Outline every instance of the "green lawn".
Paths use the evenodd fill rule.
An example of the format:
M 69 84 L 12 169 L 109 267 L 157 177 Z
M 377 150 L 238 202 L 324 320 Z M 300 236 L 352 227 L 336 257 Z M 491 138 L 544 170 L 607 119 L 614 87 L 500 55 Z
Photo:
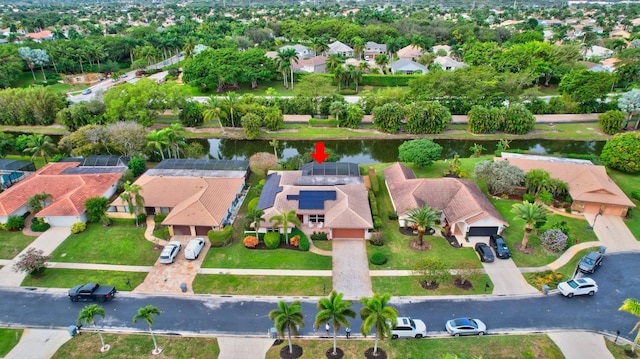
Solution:
M 89 224 L 86 231 L 76 235 L 70 235 L 52 254 L 51 262 L 68 262 L 131 265 L 141 265 L 146 266 L 153 265 L 160 253 L 153 250 L 153 244 L 144 238 L 144 227 L 113 225 L 109 227 L 104 227 L 100 224 Z
M 74 86 L 62 83 L 56 83 L 58 84 L 51 85 L 46 88 L 50 89 L 53 92 L 59 94 L 65 94 L 70 92 L 74 92 L 81 91 L 90 87 L 87 85 L 76 85 Z
M 565 281 L 571 278 L 574 273 L 578 263 L 583 256 L 592 251 L 596 251 L 599 249 L 596 247 L 590 248 L 580 251 L 573 256 L 570 261 L 556 271 L 556 273 L 562 274 L 562 278 L 558 281 Z M 523 275 L 530 284 L 536 288 L 539 288 L 539 286 L 533 282 L 534 273 L 523 273 Z M 549 283 L 550 289 L 555 289 L 558 283 Z
M 0 259 L 12 259 L 28 246 L 28 245 L 34 241 L 37 237 L 24 235 L 21 231 L 11 232 L 5 231 L 1 231 L 0 248 Z
M 542 85 L 540 86 L 538 86 L 538 91 L 539 91 L 545 96 L 555 96 L 559 95 L 558 90 L 558 85 L 551 85 L 547 87 Z
M 558 359 L 565 358 L 560 350 L 547 335 L 541 334 L 537 335 L 521 335 L 443 338 L 431 338 L 416 340 L 384 340 L 379 342 L 379 348 L 385 351 L 388 358 L 421 358 L 437 359 L 442 358 L 446 355 L 456 355 L 461 358 L 489 358 L 493 359 L 512 358 L 535 358 Z M 316 359 L 325 357 L 325 351 L 332 347 L 332 340 L 312 340 L 294 339 L 293 342 L 303 348 L 303 354 L 300 358 Z M 352 340 L 339 339 L 336 345 L 344 351 L 344 358 L 362 358 L 366 350 L 374 346 L 373 339 L 365 340 Z M 265 359 L 280 359 L 279 350 L 288 344 L 286 340 L 279 345 L 270 347 Z M 427 323 L 427 328 L 444 326 L 444 323 Z
M 373 293 L 380 293 L 384 292 L 389 293 L 394 296 L 429 296 L 452 295 L 460 295 L 491 294 L 491 289 L 485 291 L 485 283 L 488 283 L 490 287 L 493 288 L 493 284 L 488 275 L 482 274 L 478 279 L 472 282 L 473 288 L 467 290 L 456 287 L 453 282 L 454 277 L 449 282 L 441 284 L 437 289 L 431 290 L 427 290 L 421 287 L 417 277 L 405 276 L 383 277 L 375 276 L 371 277 Z
M 294 91 L 284 88 L 282 81 L 273 81 L 269 83 L 261 82 L 258 83 L 258 87 L 255 89 L 251 89 L 249 84 L 240 84 L 241 90 L 236 92 L 239 94 L 252 94 L 256 96 L 266 96 L 265 91 L 270 87 L 275 88 L 277 96 L 293 96 L 295 95 Z M 185 88 L 187 88 L 188 93 L 192 96 L 224 96 L 225 93 L 216 93 L 215 89 L 206 93 L 202 93 L 198 88 L 187 84 L 185 84 Z M 294 89 L 296 84 L 294 83 Z
M 218 275 L 198 274 L 192 284 L 194 292 L 198 294 L 252 295 L 287 296 L 322 296 L 331 292 L 332 286 L 332 277 L 280 276 L 258 276 L 226 275 Z
M 34 278 L 27 276 L 21 285 L 27 287 L 67 288 L 80 284 L 93 282 L 105 285 L 113 285 L 119 290 L 130 291 L 143 282 L 148 273 L 142 272 L 127 272 L 100 270 L 86 270 L 47 268 L 44 276 L 38 278 Z M 128 279 L 131 287 L 126 284 Z
M 6 356 L 19 341 L 23 333 L 23 329 L 14 329 L 0 328 L 0 359 Z
M 491 201 L 503 217 L 511 225 L 502 233 L 505 240 L 511 249 L 512 257 L 516 265 L 520 267 L 537 267 L 546 265 L 557 259 L 559 255 L 550 254 L 543 250 L 534 229 L 529 239 L 529 245 L 535 249 L 534 254 L 524 254 L 515 249 L 515 244 L 521 242 L 524 234 L 524 221 L 520 219 L 516 219 L 511 212 L 512 205 L 519 201 L 490 198 Z M 540 234 L 557 222 L 566 221 L 569 227 L 569 245 L 573 245 L 577 242 L 597 241 L 598 239 L 593 231 L 585 228 L 588 224 L 586 220 L 570 218 L 556 214 L 549 214 L 547 217 L 547 224 L 540 230 Z
M 631 345 L 625 345 L 617 344 L 613 342 L 610 340 L 606 339 L 605 342 L 607 347 L 615 359 L 627 359 L 631 357 L 625 352 L 631 349 Z
M 315 240 L 314 242 L 313 240 L 313 245 L 321 250 L 332 251 L 332 241 L 328 240 Z
M 327 256 L 323 256 L 308 252 L 297 251 L 285 249 L 263 250 L 253 250 L 245 248 L 240 240 L 235 240 L 232 244 L 226 247 L 218 248 L 211 248 L 202 264 L 202 268 L 253 268 L 257 269 L 318 270 L 330 270 L 332 267 L 332 258 Z
M 608 174 L 631 200 L 637 207 L 629 209 L 631 213 L 631 218 L 626 218 L 625 222 L 632 233 L 637 240 L 640 240 L 640 201 L 636 200 L 631 197 L 631 192 L 636 191 L 640 191 L 640 175 L 636 174 L 635 175 L 627 174 L 614 170 L 607 170 Z
M 157 356 L 150 355 L 155 346 L 150 335 L 103 334 L 106 343 L 112 347 L 105 353 L 100 352 L 101 343 L 97 333 L 84 332 L 65 343 L 54 355 L 52 359 L 87 358 L 116 359 L 125 358 L 162 358 L 185 359 L 214 359 L 218 357 L 220 350 L 216 338 L 172 336 L 164 336 L 155 334 L 158 346 L 163 348 L 162 354 Z M 146 330 L 146 324 L 137 324 L 138 328 Z

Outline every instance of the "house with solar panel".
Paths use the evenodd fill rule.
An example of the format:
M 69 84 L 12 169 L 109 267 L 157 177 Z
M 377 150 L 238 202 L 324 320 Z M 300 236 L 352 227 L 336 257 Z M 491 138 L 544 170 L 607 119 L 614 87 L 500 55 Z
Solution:
M 336 163 L 326 162 L 321 164 L 315 162 L 303 165 L 299 171 L 273 171 L 268 174 L 256 209 L 264 210 L 263 220 L 258 231 L 263 233 L 274 229 L 268 219 L 285 211 L 295 210 L 298 218 L 302 224 L 301 230 L 307 234 L 315 233 L 326 233 L 329 239 L 368 239 L 373 228 L 373 222 L 366 187 L 359 171 L 358 165 L 353 163 Z M 281 233 L 290 232 L 294 225 L 289 223 L 289 228 L 274 228 Z
M 170 235 L 206 236 L 209 230 L 218 230 L 224 226 L 232 224 L 232 218 L 237 212 L 242 202 L 242 196 L 249 170 L 249 161 L 238 160 L 190 159 L 165 159 L 154 168 L 148 170 L 133 183 L 141 187 L 140 194 L 144 197 L 146 215 L 166 215 L 165 219 L 160 223 L 168 227 Z M 114 218 L 132 218 L 126 203 L 117 197 L 110 205 L 108 216 Z

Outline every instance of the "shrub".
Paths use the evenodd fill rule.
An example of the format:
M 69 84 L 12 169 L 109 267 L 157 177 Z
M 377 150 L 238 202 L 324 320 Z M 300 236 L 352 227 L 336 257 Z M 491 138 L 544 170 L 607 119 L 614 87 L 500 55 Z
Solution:
M 369 190 L 368 193 L 368 197 L 371 209 L 372 214 L 373 216 L 377 216 L 379 213 L 378 211 L 377 200 L 372 190 Z
M 308 251 L 310 248 L 310 244 L 309 239 L 305 236 L 307 235 L 300 235 L 299 245 L 299 249 L 302 251 Z
M 248 202 L 247 209 L 249 213 L 253 212 L 257 206 L 257 205 L 259 201 L 259 197 L 257 197 L 252 199 Z
M 500 123 L 495 117 L 498 113 L 500 109 L 494 109 L 498 111 L 493 111 L 483 106 L 475 106 L 468 112 L 468 130 L 475 134 L 486 134 L 495 133 L 500 127 Z
M 243 243 L 245 247 L 250 248 L 255 248 L 258 244 L 259 242 L 257 237 L 253 236 L 248 236 L 244 238 Z
M 269 232 L 265 234 L 264 238 L 264 242 L 267 247 L 271 249 L 275 249 L 279 246 L 281 241 L 279 232 Z
M 283 115 L 280 109 L 276 107 L 272 107 L 266 111 L 263 121 L 266 128 L 271 131 L 276 131 L 283 127 L 284 121 Z
M 356 91 L 351 89 L 341 89 L 339 92 L 340 95 L 355 95 L 356 93 Z
M 605 166 L 622 171 L 626 173 L 635 174 L 640 172 L 640 133 L 636 132 L 629 132 L 622 134 L 618 134 L 606 142 L 602 151 L 601 156 L 602 161 Z
M 327 233 L 314 233 L 310 235 L 311 239 L 312 240 L 327 240 Z
M 540 238 L 541 243 L 543 248 L 553 253 L 559 253 L 563 251 L 567 248 L 568 236 L 559 229 L 555 227 L 544 232 Z
M 242 127 L 244 128 L 244 133 L 248 141 L 249 140 L 253 140 L 258 138 L 260 134 L 260 127 L 262 123 L 261 118 L 257 115 L 253 113 L 248 113 L 242 117 L 241 120 Z
M 570 232 L 569 227 L 566 221 L 561 221 L 556 223 L 555 223 L 550 227 L 553 228 L 558 229 L 564 233 L 565 235 L 569 236 Z
M 341 116 L 340 119 L 341 125 L 344 127 L 353 128 L 357 128 L 360 124 L 362 120 L 364 115 L 364 111 L 359 105 L 355 104 L 349 104 L 345 115 Z
M 433 162 L 440 158 L 443 148 L 438 144 L 429 139 L 414 139 L 402 143 L 398 148 L 400 161 L 405 162 L 411 162 L 421 167 L 431 166 Z
M 296 235 L 289 238 L 290 244 L 296 247 L 300 246 L 299 245 L 300 240 L 300 236 L 298 235 Z
M 25 219 L 21 216 L 9 216 L 6 225 L 7 230 L 12 231 L 18 231 L 23 229 L 25 225 Z
M 158 224 L 162 222 L 167 216 L 167 214 L 158 214 L 154 216 L 154 220 L 156 224 Z
M 504 114 L 504 118 L 502 126 L 502 130 L 508 133 L 519 134 L 521 135 L 530 132 L 534 127 L 536 120 L 532 113 L 522 105 L 516 104 L 505 109 Z
M 146 222 L 147 215 L 144 213 L 139 213 L 137 216 L 137 222 L 140 224 L 142 224 Z
M 551 287 L 556 287 L 559 282 L 563 279 L 563 275 L 561 273 L 555 272 L 548 270 L 548 271 L 532 273 L 531 280 L 536 288 L 542 288 L 543 285 L 548 285 Z
M 376 215 L 377 216 L 373 216 L 373 219 L 374 229 L 378 229 L 382 228 L 382 221 L 380 217 Z
M 553 201 L 553 195 L 549 192 L 545 190 L 543 190 L 538 193 L 538 197 L 540 201 L 546 205 L 550 205 Z
M 437 102 L 416 102 L 407 106 L 406 133 L 421 134 L 425 133 L 432 134 L 438 134 L 443 132 L 452 121 L 452 116 L 448 109 Z
M 373 108 L 372 112 L 373 116 L 373 123 L 376 129 L 383 132 L 391 133 L 395 133 L 399 132 L 401 124 L 405 116 L 405 110 L 403 106 L 396 102 L 392 102 Z
M 610 135 L 613 135 L 619 132 L 622 128 L 624 124 L 625 120 L 625 115 L 622 111 L 616 110 L 612 110 L 601 114 L 600 113 L 598 117 L 600 126 L 603 132 Z
M 210 230 L 207 235 L 212 247 L 222 247 L 227 245 L 231 243 L 233 232 L 233 226 L 225 226 L 222 230 L 218 231 L 214 230 Z
M 384 253 L 378 252 L 372 255 L 370 259 L 370 262 L 375 265 L 382 265 L 386 263 L 387 261 L 387 257 Z
M 49 229 L 50 225 L 47 223 L 45 223 L 43 219 L 39 217 L 35 217 L 30 227 L 31 231 L 36 232 L 43 232 Z
M 399 217 L 396 211 L 389 213 L 388 218 L 391 220 L 398 220 L 399 218 Z
M 523 200 L 524 200 L 530 203 L 534 203 L 535 201 L 535 196 L 531 194 L 527 193 L 523 194 Z
M 372 233 L 370 238 L 369 240 L 372 245 L 376 246 L 380 246 L 384 245 L 384 236 L 382 232 L 374 232 L 376 233 Z
M 640 191 L 633 191 L 632 190 L 631 195 L 632 198 L 640 201 Z
M 44 255 L 43 250 L 30 247 L 24 254 L 20 255 L 18 261 L 14 264 L 13 269 L 16 272 L 27 272 L 32 276 L 36 276 L 40 274 L 44 271 L 45 267 L 45 262 L 52 257 L 48 255 Z
M 187 127 L 194 127 L 202 125 L 204 120 L 203 113 L 202 105 L 195 101 L 187 101 L 182 109 L 179 114 L 179 119 L 182 124 Z

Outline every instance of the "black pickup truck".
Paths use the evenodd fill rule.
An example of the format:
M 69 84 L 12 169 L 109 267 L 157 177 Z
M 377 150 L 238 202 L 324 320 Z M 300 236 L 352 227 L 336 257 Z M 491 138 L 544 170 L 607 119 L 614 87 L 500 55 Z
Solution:
M 79 285 L 75 286 L 69 290 L 68 294 L 72 302 L 85 301 L 93 301 L 104 302 L 112 299 L 115 295 L 117 291 L 114 286 L 101 286 L 96 283 L 86 283 L 88 284 Z

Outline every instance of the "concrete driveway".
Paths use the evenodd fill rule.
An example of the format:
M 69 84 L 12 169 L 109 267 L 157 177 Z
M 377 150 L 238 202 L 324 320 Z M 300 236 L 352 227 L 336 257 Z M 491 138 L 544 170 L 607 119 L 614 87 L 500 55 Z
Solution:
M 368 260 L 366 252 L 366 244 L 364 239 L 334 239 L 332 244 L 333 260 L 333 289 L 339 293 L 343 293 L 345 299 L 358 300 L 363 297 L 369 297 L 373 295 L 371 280 L 369 274 Z
M 640 242 L 635 238 L 626 225 L 622 217 L 610 215 L 598 215 L 597 217 L 593 214 L 585 213 L 585 217 L 590 225 L 594 226 L 594 231 L 602 245 L 607 247 L 607 252 L 615 252 L 636 250 L 640 250 Z

